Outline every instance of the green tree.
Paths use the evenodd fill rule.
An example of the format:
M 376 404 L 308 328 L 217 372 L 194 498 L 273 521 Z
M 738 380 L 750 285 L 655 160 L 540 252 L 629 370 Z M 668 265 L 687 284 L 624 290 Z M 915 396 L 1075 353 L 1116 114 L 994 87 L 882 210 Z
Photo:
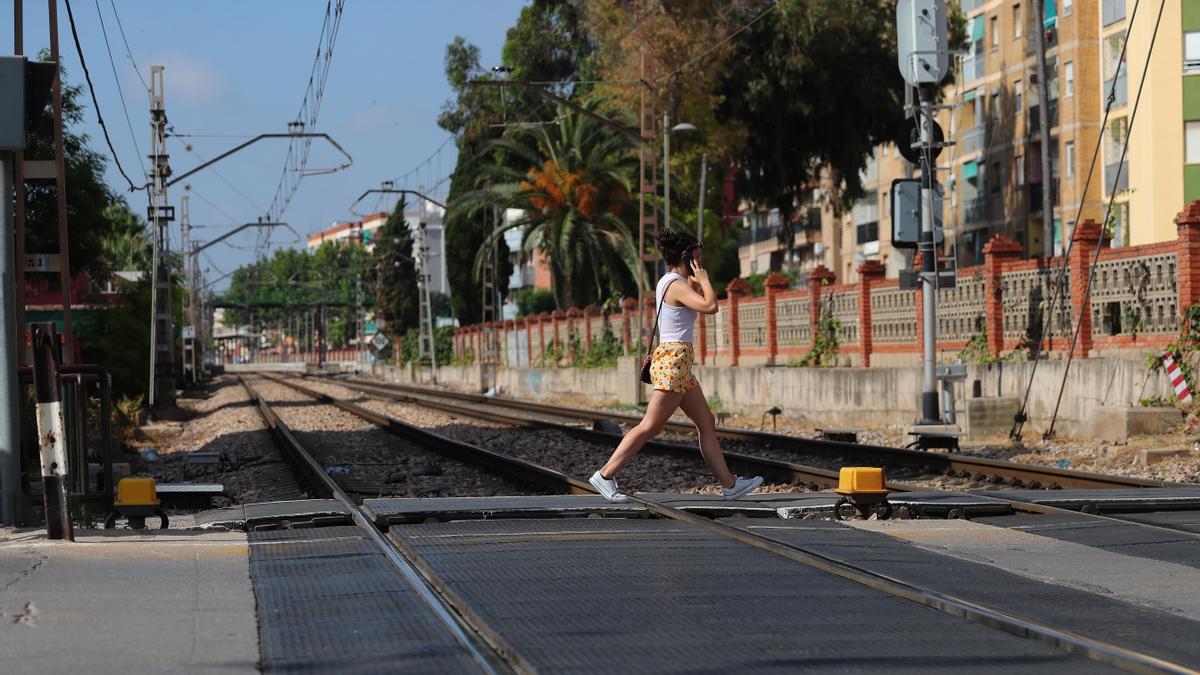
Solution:
M 501 135 L 494 125 L 502 123 L 504 116 L 502 94 L 498 89 L 469 86 L 469 80 L 490 78 L 490 74 L 484 72 L 479 63 L 479 50 L 460 36 L 447 46 L 445 61 L 446 78 L 455 95 L 454 99 L 447 101 L 438 120 L 439 126 L 457 136 L 458 159 L 451 177 L 448 201 L 451 205 L 462 195 L 473 190 L 476 184 L 479 167 L 486 161 L 500 161 L 485 149 L 487 142 Z M 482 300 L 481 283 L 474 266 L 476 253 L 492 229 L 491 215 L 483 211 L 469 213 L 452 211 L 445 216 L 444 227 L 447 273 L 451 290 L 451 301 L 454 314 L 464 325 L 480 321 Z M 507 278 L 511 271 L 506 246 L 501 242 L 499 279 Z
M 389 331 L 399 334 L 417 325 L 419 305 L 416 269 L 413 258 L 414 239 L 405 219 L 406 199 L 401 199 L 378 233 L 373 255 L 376 274 L 375 292 L 377 311 L 386 320 Z
M 562 107 L 558 110 L 558 124 L 519 131 L 510 139 L 493 140 L 489 146 L 514 158 L 511 164 L 484 163 L 479 172 L 477 191 L 461 196 L 451 209 L 472 213 L 486 208 L 517 209 L 522 214 L 503 223 L 478 251 L 476 265 L 480 265 L 491 241 L 509 230 L 521 230 L 524 250 L 538 249 L 547 255 L 558 308 L 604 302 L 614 288 L 628 295 L 635 291 L 637 270 L 636 237 L 630 226 L 637 209 L 629 194 L 638 163 L 629 137 L 615 132 L 591 116 Z M 594 114 L 604 114 L 601 99 L 592 99 L 583 105 Z M 609 112 L 609 118 L 624 123 L 619 115 Z
M 105 278 L 109 271 L 104 254 L 104 242 L 114 230 L 114 224 L 105 213 L 110 206 L 119 201 L 119 196 L 103 181 L 107 158 L 89 147 L 89 136 L 75 130 L 83 122 L 84 108 L 81 102 L 82 90 L 79 86 L 65 84 L 66 73 L 64 69 L 62 93 L 64 162 L 67 191 L 68 250 L 72 272 L 84 272 L 96 279 Z M 59 243 L 57 197 L 54 181 L 26 184 L 26 217 L 27 229 L 26 250 L 31 253 L 57 253 Z M 26 160 L 54 160 L 53 110 L 48 103 L 31 127 L 25 154 Z M 43 50 L 39 58 L 49 61 L 49 53 Z M 53 283 L 58 284 L 58 275 L 53 275 Z
M 125 204 L 119 197 L 104 210 L 104 217 L 111 223 L 112 231 L 101 242 L 103 259 L 107 267 L 114 271 L 136 271 L 150 268 L 151 260 L 151 237 L 148 224 Z
M 780 0 L 770 19 L 752 22 L 737 38 L 720 87 L 722 102 L 719 111 L 722 119 L 740 124 L 748 132 L 735 158 L 743 170 L 737 173 L 739 193 L 757 205 L 780 209 L 785 215 L 783 237 L 792 250 L 791 213 L 803 190 L 818 181 L 822 170 L 828 170 L 833 180 L 828 184 L 841 208 L 865 194 L 859 174 L 877 144 L 890 139 L 902 118 L 903 88 L 896 70 L 894 6 L 877 0 Z M 767 2 L 748 2 L 734 22 L 745 23 L 766 9 Z

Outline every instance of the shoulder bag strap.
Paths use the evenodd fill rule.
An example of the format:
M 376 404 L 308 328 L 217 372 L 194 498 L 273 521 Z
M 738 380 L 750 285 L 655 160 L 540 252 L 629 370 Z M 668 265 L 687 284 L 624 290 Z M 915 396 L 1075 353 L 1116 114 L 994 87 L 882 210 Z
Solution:
M 652 334 L 652 339 L 648 350 L 648 354 L 653 354 L 654 344 L 658 337 L 658 329 L 659 319 L 661 312 L 662 305 L 665 300 L 667 292 L 671 284 L 678 280 L 677 278 L 673 278 L 668 283 L 666 287 L 664 287 L 662 300 L 658 304 L 656 311 L 656 315 L 654 327 Z

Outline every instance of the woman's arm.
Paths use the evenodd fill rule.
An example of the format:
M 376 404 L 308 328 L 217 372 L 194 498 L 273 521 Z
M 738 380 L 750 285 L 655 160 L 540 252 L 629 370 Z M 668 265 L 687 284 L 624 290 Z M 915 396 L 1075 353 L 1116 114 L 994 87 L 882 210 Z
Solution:
M 691 265 L 693 274 L 692 281 L 700 286 L 700 292 L 695 291 L 691 284 L 670 285 L 666 294 L 666 301 L 677 306 L 681 305 L 705 314 L 716 314 L 719 308 L 715 293 L 708 276 L 707 270 L 700 266 L 698 260 L 692 260 Z

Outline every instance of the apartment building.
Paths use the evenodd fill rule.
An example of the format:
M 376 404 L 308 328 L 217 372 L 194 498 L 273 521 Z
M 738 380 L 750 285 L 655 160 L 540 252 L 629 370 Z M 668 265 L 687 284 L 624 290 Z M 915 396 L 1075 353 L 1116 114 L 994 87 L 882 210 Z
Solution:
M 330 242 L 340 245 L 363 245 L 369 250 L 373 249 L 379 231 L 385 223 L 389 214 L 383 211 L 364 217 L 361 221 L 335 222 L 328 228 L 307 237 L 307 248 L 311 253 L 325 243 Z M 428 202 L 425 209 L 426 233 L 426 242 L 429 249 L 429 260 L 431 279 L 430 291 L 449 294 L 450 290 L 445 263 L 445 251 L 443 217 L 444 213 L 443 208 Z M 421 216 L 417 210 L 405 212 L 405 219 L 409 229 L 415 233 Z
M 1078 219 L 1103 220 L 1109 197 L 1116 195 L 1110 223 L 1114 247 L 1174 239 L 1173 217 L 1185 200 L 1200 199 L 1200 0 L 1168 2 L 1150 64 L 1147 57 L 1157 6 L 1144 6 L 1131 27 L 1130 20 L 1135 0 L 1046 0 L 1042 16 L 1036 16 L 1037 0 L 963 0 L 969 47 L 953 60 L 952 78 L 944 85 L 943 99 L 955 108 L 938 112 L 939 123 L 955 143 L 938 158 L 947 254 L 956 252 L 959 266 L 980 263 L 985 242 L 1000 232 L 1021 242 L 1026 256 L 1060 253 Z M 847 212 L 835 217 L 816 189 L 812 204 L 800 205 L 792 219 L 803 222 L 808 265 L 823 263 L 845 281 L 855 281 L 857 265 L 868 258 L 881 261 L 891 277 L 907 266 L 906 252 L 891 247 L 890 189 L 893 179 L 920 175 L 890 144 L 878 146 L 861 175 L 868 194 Z M 742 260 L 782 269 L 782 245 L 748 224 L 743 236 Z M 1037 31 L 1045 40 L 1048 99 L 1043 106 L 1038 85 Z M 1044 111 L 1049 117 L 1050 176 L 1042 176 L 1040 119 Z M 1042 190 L 1051 190 L 1052 241 L 1043 243 Z M 1142 71 L 1147 73 L 1142 102 L 1132 130 L 1128 124 Z M 1102 119 L 1109 92 L 1115 97 L 1107 122 Z M 1089 170 L 1098 141 L 1101 149 L 1089 184 Z M 1124 164 L 1120 158 L 1123 141 L 1133 133 Z M 1130 39 L 1122 60 L 1125 35 Z

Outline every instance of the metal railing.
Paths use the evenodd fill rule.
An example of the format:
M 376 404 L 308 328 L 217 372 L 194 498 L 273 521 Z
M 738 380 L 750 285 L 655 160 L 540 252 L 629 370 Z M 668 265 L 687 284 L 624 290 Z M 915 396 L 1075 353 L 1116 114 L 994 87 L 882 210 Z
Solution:
M 1116 83 L 1114 107 L 1120 107 L 1124 106 L 1128 103 L 1127 84 L 1127 76 L 1125 67 L 1120 67 L 1115 78 Z M 1114 79 L 1109 79 L 1104 82 L 1104 88 L 1101 93 L 1102 97 L 1102 102 L 1106 102 L 1108 95 L 1113 89 L 1113 85 Z
M 988 130 L 987 125 L 978 125 L 963 132 L 960 136 L 960 140 L 962 152 L 965 155 L 986 149 L 987 144 Z
M 985 196 L 964 201 L 964 208 L 963 217 L 965 223 L 975 223 L 988 221 L 989 215 L 989 199 Z
M 1105 183 L 1107 194 L 1112 194 L 1129 188 L 1129 176 L 1128 161 L 1125 162 L 1106 164 L 1104 173 L 1105 177 Z
M 738 240 L 739 246 L 745 246 L 779 238 L 780 226 L 775 226 L 762 226 L 755 228 L 745 228 L 738 232 Z

